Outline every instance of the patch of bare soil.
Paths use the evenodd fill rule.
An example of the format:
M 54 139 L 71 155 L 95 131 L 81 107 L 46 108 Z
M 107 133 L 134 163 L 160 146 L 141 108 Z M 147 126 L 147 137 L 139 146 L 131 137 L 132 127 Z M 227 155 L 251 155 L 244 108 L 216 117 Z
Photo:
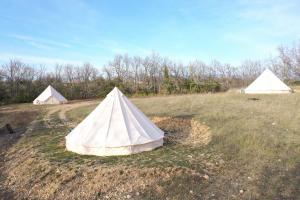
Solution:
M 153 117 L 152 120 L 155 124 L 163 130 L 167 132 L 165 139 L 170 142 L 183 144 L 190 145 L 208 144 L 211 140 L 211 133 L 209 127 L 193 119 L 176 118 L 166 117 Z

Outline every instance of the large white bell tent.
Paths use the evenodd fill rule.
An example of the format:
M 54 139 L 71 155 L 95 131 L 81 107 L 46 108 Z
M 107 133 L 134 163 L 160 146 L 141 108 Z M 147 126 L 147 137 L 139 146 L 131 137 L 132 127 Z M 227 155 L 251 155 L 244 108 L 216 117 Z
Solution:
M 273 72 L 268 69 L 266 69 L 261 75 L 244 90 L 244 93 L 251 94 L 266 94 L 285 93 L 291 93 L 292 91 L 293 90 L 289 87 L 278 78 Z
M 67 103 L 67 99 L 64 97 L 58 92 L 50 85 L 33 101 L 33 104 L 58 104 Z
M 125 96 L 116 86 L 97 107 L 76 127 L 66 136 L 66 146 L 67 150 L 81 154 L 102 156 L 121 155 L 126 155 L 145 151 L 149 151 L 163 145 L 164 132 L 161 130 L 152 122 L 133 104 Z

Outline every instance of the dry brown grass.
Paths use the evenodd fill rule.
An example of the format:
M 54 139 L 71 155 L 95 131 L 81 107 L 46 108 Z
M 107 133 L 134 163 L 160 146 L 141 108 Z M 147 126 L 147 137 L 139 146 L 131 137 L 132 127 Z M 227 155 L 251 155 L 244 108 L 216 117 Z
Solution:
M 300 98 L 299 94 L 283 95 L 245 95 L 234 93 L 223 93 L 225 94 L 189 95 L 143 98 L 135 98 L 131 100 L 156 123 L 161 128 L 168 132 L 165 145 L 153 151 L 128 156 L 112 157 L 81 156 L 65 151 L 64 146 L 64 137 L 69 131 L 69 124 L 59 119 L 62 110 L 74 125 L 82 120 L 96 106 L 96 102 L 69 110 L 68 105 L 63 105 L 49 116 L 49 126 L 45 127 L 44 118 L 38 125 L 38 129 L 30 131 L 6 152 L 4 164 L 0 167 L 4 176 L 0 185 L 6 191 L 11 191 L 12 198 L 47 199 L 174 199 L 297 199 L 300 194 L 298 188 L 300 181 L 300 156 L 299 140 Z M 15 109 L 22 109 L 22 105 L 17 105 Z M 251 98 L 259 99 L 253 102 Z
M 131 199 L 141 199 L 146 191 L 150 189 L 162 196 L 167 193 L 160 183 L 170 182 L 174 179 L 186 176 L 190 179 L 196 179 L 203 182 L 207 181 L 204 177 L 204 175 L 199 173 L 194 170 L 182 168 L 170 167 L 164 169 L 152 167 L 153 168 L 142 168 L 123 166 L 116 166 L 110 167 L 98 165 L 66 165 L 60 166 L 54 165 L 44 160 L 38 160 L 32 153 L 23 157 L 21 166 L 15 166 L 13 162 L 7 161 L 15 168 L 11 168 L 7 175 L 9 177 L 5 183 L 11 189 L 16 191 L 14 198 L 18 199 L 22 198 L 55 199 L 94 199 L 98 198 L 103 199 L 127 199 L 128 196 Z M 183 196 L 193 198 L 193 194 L 186 194 Z
M 178 143 L 185 145 L 193 145 L 208 144 L 211 140 L 211 133 L 209 127 L 193 119 L 176 118 L 168 117 L 152 117 L 152 121 L 159 127 L 163 130 L 167 131 L 166 139 L 171 142 Z
M 53 163 L 41 156 L 41 152 L 34 146 L 40 144 L 33 142 L 30 144 L 26 142 L 22 144 L 22 148 L 11 148 L 6 155 L 5 166 L 4 170 L 7 178 L 4 183 L 5 187 L 18 192 L 14 193 L 14 198 L 18 199 L 23 198 L 52 199 L 134 199 L 149 198 L 149 196 L 157 195 L 157 198 L 167 197 L 171 193 L 163 186 L 173 180 L 185 178 L 191 182 L 190 188 L 193 189 L 200 181 L 204 183 L 208 181 L 204 171 L 200 173 L 198 170 L 182 167 L 175 166 L 162 168 L 160 167 L 139 167 L 134 164 L 122 163 L 124 164 L 112 165 L 98 164 L 98 159 L 93 159 L 80 164 L 72 162 L 64 164 Z M 171 129 L 166 139 L 175 143 L 179 142 L 178 137 L 184 137 L 194 133 L 185 133 L 188 135 L 182 135 L 178 133 L 184 126 L 190 130 L 196 130 L 196 128 L 189 128 L 191 123 L 182 119 L 180 126 Z M 197 199 L 199 193 L 189 193 L 189 190 L 184 194 L 179 191 L 178 198 L 187 197 L 190 199 Z M 209 166 L 205 168 L 211 172 L 217 169 L 208 162 L 204 162 L 206 158 L 202 156 L 203 162 Z M 188 156 L 189 162 L 193 163 L 198 161 Z M 155 118 L 159 123 L 167 119 Z M 187 145 L 189 140 L 187 139 L 183 144 Z M 64 145 L 61 141 L 58 146 Z M 206 126 L 203 130 L 209 130 Z M 169 127 L 164 127 L 166 131 Z

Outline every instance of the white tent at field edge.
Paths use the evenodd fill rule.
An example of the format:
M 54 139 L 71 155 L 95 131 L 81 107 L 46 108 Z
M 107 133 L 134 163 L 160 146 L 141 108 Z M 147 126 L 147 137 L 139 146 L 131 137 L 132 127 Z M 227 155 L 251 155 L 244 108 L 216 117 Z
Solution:
M 247 94 L 274 94 L 291 93 L 292 91 L 293 90 L 289 87 L 276 76 L 271 70 L 267 69 L 260 75 L 260 76 L 245 89 L 241 91 Z
M 67 99 L 64 97 L 50 85 L 33 101 L 33 104 L 37 105 L 46 104 L 58 104 L 67 103 Z
M 127 155 L 145 151 L 149 151 L 163 145 L 164 132 L 161 130 L 151 121 L 133 104 L 126 97 L 116 86 L 97 107 L 76 127 L 66 136 L 66 146 L 67 150 L 80 154 L 89 155 L 105 156 L 120 155 Z

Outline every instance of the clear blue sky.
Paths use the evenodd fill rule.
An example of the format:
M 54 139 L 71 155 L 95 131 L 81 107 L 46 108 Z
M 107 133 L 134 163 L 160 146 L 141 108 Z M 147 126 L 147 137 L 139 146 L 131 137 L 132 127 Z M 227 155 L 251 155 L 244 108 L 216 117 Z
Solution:
M 24 61 L 31 63 L 37 63 L 52 64 L 57 62 L 64 63 L 68 62 L 77 63 L 88 61 L 97 66 L 102 66 L 116 54 L 124 54 L 145 56 L 154 51 L 164 56 L 185 62 L 195 58 L 208 62 L 213 59 L 236 64 L 246 59 L 261 59 L 276 54 L 276 48 L 282 44 L 290 45 L 300 39 L 300 0 L 230 0 L 226 1 L 210 0 L 92 0 L 1 0 L 0 7 L 0 62 L 4 62 L 11 58 L 20 58 Z

